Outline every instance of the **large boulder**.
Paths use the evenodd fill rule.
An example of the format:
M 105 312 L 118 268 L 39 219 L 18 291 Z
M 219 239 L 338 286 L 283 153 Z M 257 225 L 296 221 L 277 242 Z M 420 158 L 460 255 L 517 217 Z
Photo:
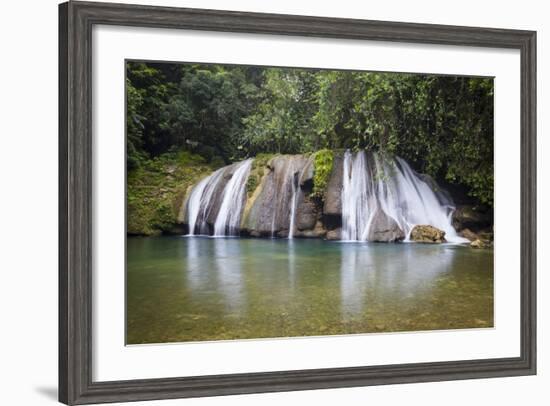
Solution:
M 416 225 L 412 230 L 409 238 L 413 241 L 423 243 L 441 243 L 446 242 L 445 238 L 445 232 L 437 228 L 430 225 Z
M 308 162 L 308 157 L 301 155 L 278 155 L 271 159 L 266 166 L 266 172 L 260 184 L 248 200 L 241 225 L 243 230 L 253 236 L 276 236 L 283 237 L 288 235 L 288 231 L 293 189 L 293 179 L 299 180 L 300 175 Z M 302 193 L 299 187 L 298 193 Z
M 368 241 L 379 242 L 391 242 L 400 241 L 405 238 L 405 233 L 399 226 L 396 221 L 381 210 L 377 210 L 374 215 L 369 228 L 367 238 Z

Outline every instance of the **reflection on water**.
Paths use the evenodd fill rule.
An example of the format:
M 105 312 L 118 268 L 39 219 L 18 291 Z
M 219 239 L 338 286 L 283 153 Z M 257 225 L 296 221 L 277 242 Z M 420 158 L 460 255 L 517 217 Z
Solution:
M 342 243 L 313 240 L 291 240 L 185 237 L 128 238 L 127 297 L 128 343 L 143 343 L 357 333 L 479 327 L 488 327 L 493 325 L 493 252 L 449 245 Z
M 212 254 L 215 259 L 215 270 L 218 283 L 217 285 L 219 290 L 223 295 L 226 306 L 228 312 L 233 312 L 241 309 L 244 301 L 243 274 L 243 267 L 241 260 L 240 246 L 237 239 L 229 239 L 219 238 L 213 240 L 213 252 Z
M 340 273 L 341 281 L 341 293 L 342 317 L 347 320 L 360 316 L 371 300 L 373 307 L 381 303 L 388 309 L 395 307 L 395 303 L 402 303 L 405 299 L 429 295 L 429 291 L 437 287 L 435 282 L 440 275 L 452 270 L 453 262 L 460 247 L 442 247 L 418 246 L 410 244 L 400 244 L 398 254 L 394 245 L 375 244 L 367 247 L 363 244 L 344 244 L 340 251 L 341 261 Z

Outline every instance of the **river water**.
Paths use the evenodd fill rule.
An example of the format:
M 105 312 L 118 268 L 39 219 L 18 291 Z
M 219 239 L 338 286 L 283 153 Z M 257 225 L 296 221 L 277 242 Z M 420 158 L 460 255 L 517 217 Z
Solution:
M 127 344 L 325 335 L 493 327 L 493 250 L 476 250 L 466 246 L 445 244 L 441 245 L 374 243 L 350 243 L 306 240 L 187 237 L 127 238 Z

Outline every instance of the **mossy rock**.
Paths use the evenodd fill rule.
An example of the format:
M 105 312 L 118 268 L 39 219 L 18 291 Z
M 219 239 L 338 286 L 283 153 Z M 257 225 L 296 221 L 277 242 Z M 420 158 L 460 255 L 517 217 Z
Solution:
M 259 184 L 259 176 L 256 174 L 250 174 L 247 180 L 246 189 L 249 196 L 253 194 Z
M 492 245 L 491 241 L 479 239 L 475 240 L 470 243 L 470 247 L 477 249 L 491 248 L 493 246 Z
M 246 188 L 248 197 L 252 196 L 259 185 L 265 173 L 268 168 L 270 160 L 276 155 L 274 154 L 258 154 L 254 159 L 252 163 L 250 173 L 247 181 Z
M 412 230 L 409 238 L 413 241 L 423 243 L 441 243 L 446 242 L 445 237 L 445 232 L 437 228 L 430 225 L 416 225 Z
M 202 158 L 187 151 L 165 154 L 150 160 L 143 161 L 141 166 L 128 172 L 127 179 L 127 235 L 156 235 L 166 232 L 170 233 L 177 229 L 178 216 L 185 197 L 185 192 L 189 186 L 193 185 L 213 171 L 213 167 Z

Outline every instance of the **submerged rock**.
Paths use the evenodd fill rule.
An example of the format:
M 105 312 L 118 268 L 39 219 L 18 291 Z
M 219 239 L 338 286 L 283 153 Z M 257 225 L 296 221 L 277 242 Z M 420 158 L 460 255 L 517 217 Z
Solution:
M 437 228 L 430 225 L 417 225 L 411 230 L 410 238 L 412 241 L 424 243 L 441 243 L 446 242 L 445 237 L 445 232 Z
M 405 233 L 399 226 L 396 221 L 381 210 L 377 210 L 374 215 L 369 227 L 368 232 L 367 240 L 375 242 L 394 242 L 403 240 L 405 237 Z
M 479 239 L 476 239 L 470 243 L 470 247 L 478 249 L 483 248 L 490 248 L 492 245 L 490 241 L 483 240 Z

